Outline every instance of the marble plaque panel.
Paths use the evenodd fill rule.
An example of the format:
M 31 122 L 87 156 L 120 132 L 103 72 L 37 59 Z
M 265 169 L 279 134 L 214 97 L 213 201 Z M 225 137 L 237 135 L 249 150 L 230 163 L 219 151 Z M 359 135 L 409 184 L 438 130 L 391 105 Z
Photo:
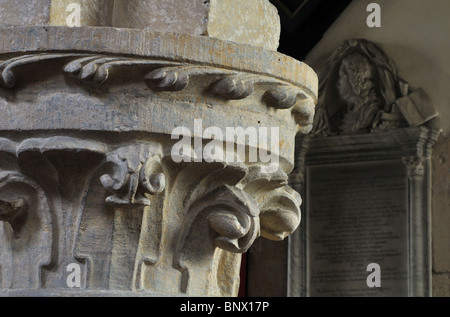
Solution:
M 307 193 L 306 197 L 307 245 L 308 296 L 408 296 L 408 187 L 405 166 L 401 161 L 385 161 L 381 162 L 352 163 L 314 166 L 307 167 Z M 367 278 L 371 273 L 367 271 L 367 266 L 372 262 L 380 265 L 381 287 L 368 287 Z

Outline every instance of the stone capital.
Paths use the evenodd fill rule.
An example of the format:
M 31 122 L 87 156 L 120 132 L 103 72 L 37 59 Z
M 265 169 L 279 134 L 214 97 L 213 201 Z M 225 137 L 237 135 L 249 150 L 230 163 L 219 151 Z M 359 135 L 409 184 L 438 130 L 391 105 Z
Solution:
M 317 77 L 308 66 L 277 52 L 203 36 L 161 33 L 144 30 L 88 27 L 18 26 L 0 29 L 0 149 L 0 295 L 20 296 L 153 296 L 157 295 L 236 296 L 239 284 L 240 257 L 259 236 L 280 241 L 297 229 L 300 221 L 301 196 L 288 186 L 288 175 L 294 167 L 295 134 L 310 132 L 317 98 Z M 79 267 L 79 286 L 68 283 L 68 268 Z M 226 134 L 229 128 L 244 132 L 230 139 Z M 224 156 L 210 160 L 221 149 Z M 256 160 L 249 159 L 250 153 L 257 153 Z M 173 150 L 181 143 L 182 153 Z

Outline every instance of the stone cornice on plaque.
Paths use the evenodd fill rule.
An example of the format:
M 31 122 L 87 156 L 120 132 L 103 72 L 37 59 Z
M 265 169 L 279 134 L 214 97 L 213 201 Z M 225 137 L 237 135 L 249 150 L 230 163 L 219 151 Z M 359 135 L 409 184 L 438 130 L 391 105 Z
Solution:
M 382 132 L 363 134 L 335 136 L 321 137 L 314 137 L 308 144 L 308 151 L 305 155 L 307 165 L 313 165 L 330 164 L 344 162 L 354 162 L 384 160 L 393 160 L 401 158 L 419 157 L 422 158 L 430 158 L 431 149 L 441 133 L 440 132 L 426 127 L 410 127 L 408 128 L 396 129 Z

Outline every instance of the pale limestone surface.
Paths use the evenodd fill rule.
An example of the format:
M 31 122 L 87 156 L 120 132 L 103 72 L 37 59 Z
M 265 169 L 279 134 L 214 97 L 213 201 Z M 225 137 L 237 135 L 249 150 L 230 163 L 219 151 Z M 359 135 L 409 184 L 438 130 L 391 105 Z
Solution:
M 214 0 L 210 2 L 210 9 L 208 18 L 207 35 L 225 40 L 229 40 L 261 47 L 272 50 L 277 50 L 279 44 L 279 40 L 281 29 L 280 19 L 276 8 L 266 0 L 224 0 Z
M 276 51 L 278 47 L 281 28 L 277 9 L 267 0 L 164 0 L 20 0 L 16 1 L 0 0 L 0 25 L 12 25 L 16 26 L 37 25 L 74 26 L 70 24 L 75 14 L 79 15 L 79 26 L 111 26 L 119 28 L 127 28 L 144 29 L 159 32 L 196 35 L 213 37 L 223 40 L 256 46 Z M 76 13 L 73 6 L 79 5 Z
M 114 11 L 113 26 L 116 27 L 146 29 L 158 32 L 167 32 L 183 34 L 202 35 L 206 34 L 208 22 L 209 1 L 197 0 L 187 0 L 183 1 L 171 0 L 116 0 Z
M 0 0 L 0 25 L 3 26 L 13 25 L 11 26 L 24 25 L 41 25 L 48 24 L 50 14 L 51 0 L 18 0 L 14 1 L 4 0 Z
M 119 27 L 149 29 L 153 31 L 197 35 L 204 35 L 230 41 L 257 46 L 277 51 L 281 29 L 280 21 L 277 10 L 268 0 L 207 0 L 188 0 L 184 1 L 172 0 L 115 0 L 113 26 Z
M 50 24 L 53 25 L 66 26 L 68 16 L 74 11 L 68 11 L 67 9 L 70 4 L 78 4 L 80 7 L 80 26 L 111 26 L 112 22 L 112 17 L 114 4 L 114 0 L 52 0 L 50 15 Z
M 13 25 L 11 26 L 44 25 L 67 26 L 67 21 L 73 10 L 69 10 L 71 4 L 79 5 L 80 26 L 110 26 L 112 23 L 112 19 L 114 0 L 20 0 L 14 1 L 4 0 L 0 0 L 0 25 L 4 26 Z

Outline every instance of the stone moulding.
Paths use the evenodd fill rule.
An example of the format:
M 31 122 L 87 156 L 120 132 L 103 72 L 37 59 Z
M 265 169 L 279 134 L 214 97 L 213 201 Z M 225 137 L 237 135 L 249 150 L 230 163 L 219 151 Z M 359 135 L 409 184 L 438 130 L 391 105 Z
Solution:
M 49 26 L 41 26 L 27 27 L 0 27 L 0 36 L 2 40 L 1 54 L 22 54 L 28 52 L 48 53 L 53 52 L 92 52 L 92 54 L 118 54 L 143 58 L 150 58 L 212 66 L 218 66 L 222 68 L 267 75 L 302 87 L 306 93 L 316 100 L 317 98 L 318 80 L 317 76 L 308 65 L 283 54 L 248 45 L 239 44 L 208 37 L 146 31 L 134 29 L 119 29 L 100 27 L 82 27 L 76 28 Z
M 295 134 L 310 132 L 316 102 L 317 78 L 309 67 L 278 53 L 210 38 L 107 28 L 15 27 L 0 29 L 0 109 L 4 114 L 0 121 L 0 295 L 78 296 L 183 295 L 235 296 L 238 290 L 240 258 L 259 236 L 274 240 L 282 240 L 296 229 L 300 221 L 301 197 L 286 184 L 293 166 Z M 202 119 L 208 126 L 227 127 L 279 127 L 280 167 L 271 173 L 263 172 L 266 162 L 175 162 L 170 155 L 175 141 L 171 139 L 171 131 L 178 126 L 191 127 L 195 119 Z M 69 263 L 80 266 L 80 287 L 70 288 L 67 283 Z
M 74 60 L 66 64 L 63 69 L 64 72 L 81 81 L 98 85 L 104 83 L 110 75 L 110 71 L 117 67 L 150 67 L 154 69 L 148 73 L 144 79 L 146 83 L 150 88 L 161 91 L 179 91 L 184 89 L 188 86 L 191 76 L 201 76 L 214 75 L 218 77 L 210 86 L 209 93 L 214 96 L 229 100 L 245 99 L 255 91 L 255 85 L 259 84 L 267 86 L 262 100 L 267 106 L 277 109 L 291 109 L 297 123 L 305 134 L 311 129 L 312 120 L 314 113 L 314 101 L 310 100 L 309 106 L 295 108 L 297 100 L 313 99 L 305 93 L 304 89 L 283 81 L 268 76 L 246 73 L 209 66 L 199 66 L 162 60 L 155 60 L 103 55 L 93 55 L 70 53 L 37 53 L 18 56 L 0 61 L 1 78 L 0 83 L 3 87 L 11 89 L 16 85 L 16 75 L 14 70 L 19 67 L 48 60 L 69 58 Z

